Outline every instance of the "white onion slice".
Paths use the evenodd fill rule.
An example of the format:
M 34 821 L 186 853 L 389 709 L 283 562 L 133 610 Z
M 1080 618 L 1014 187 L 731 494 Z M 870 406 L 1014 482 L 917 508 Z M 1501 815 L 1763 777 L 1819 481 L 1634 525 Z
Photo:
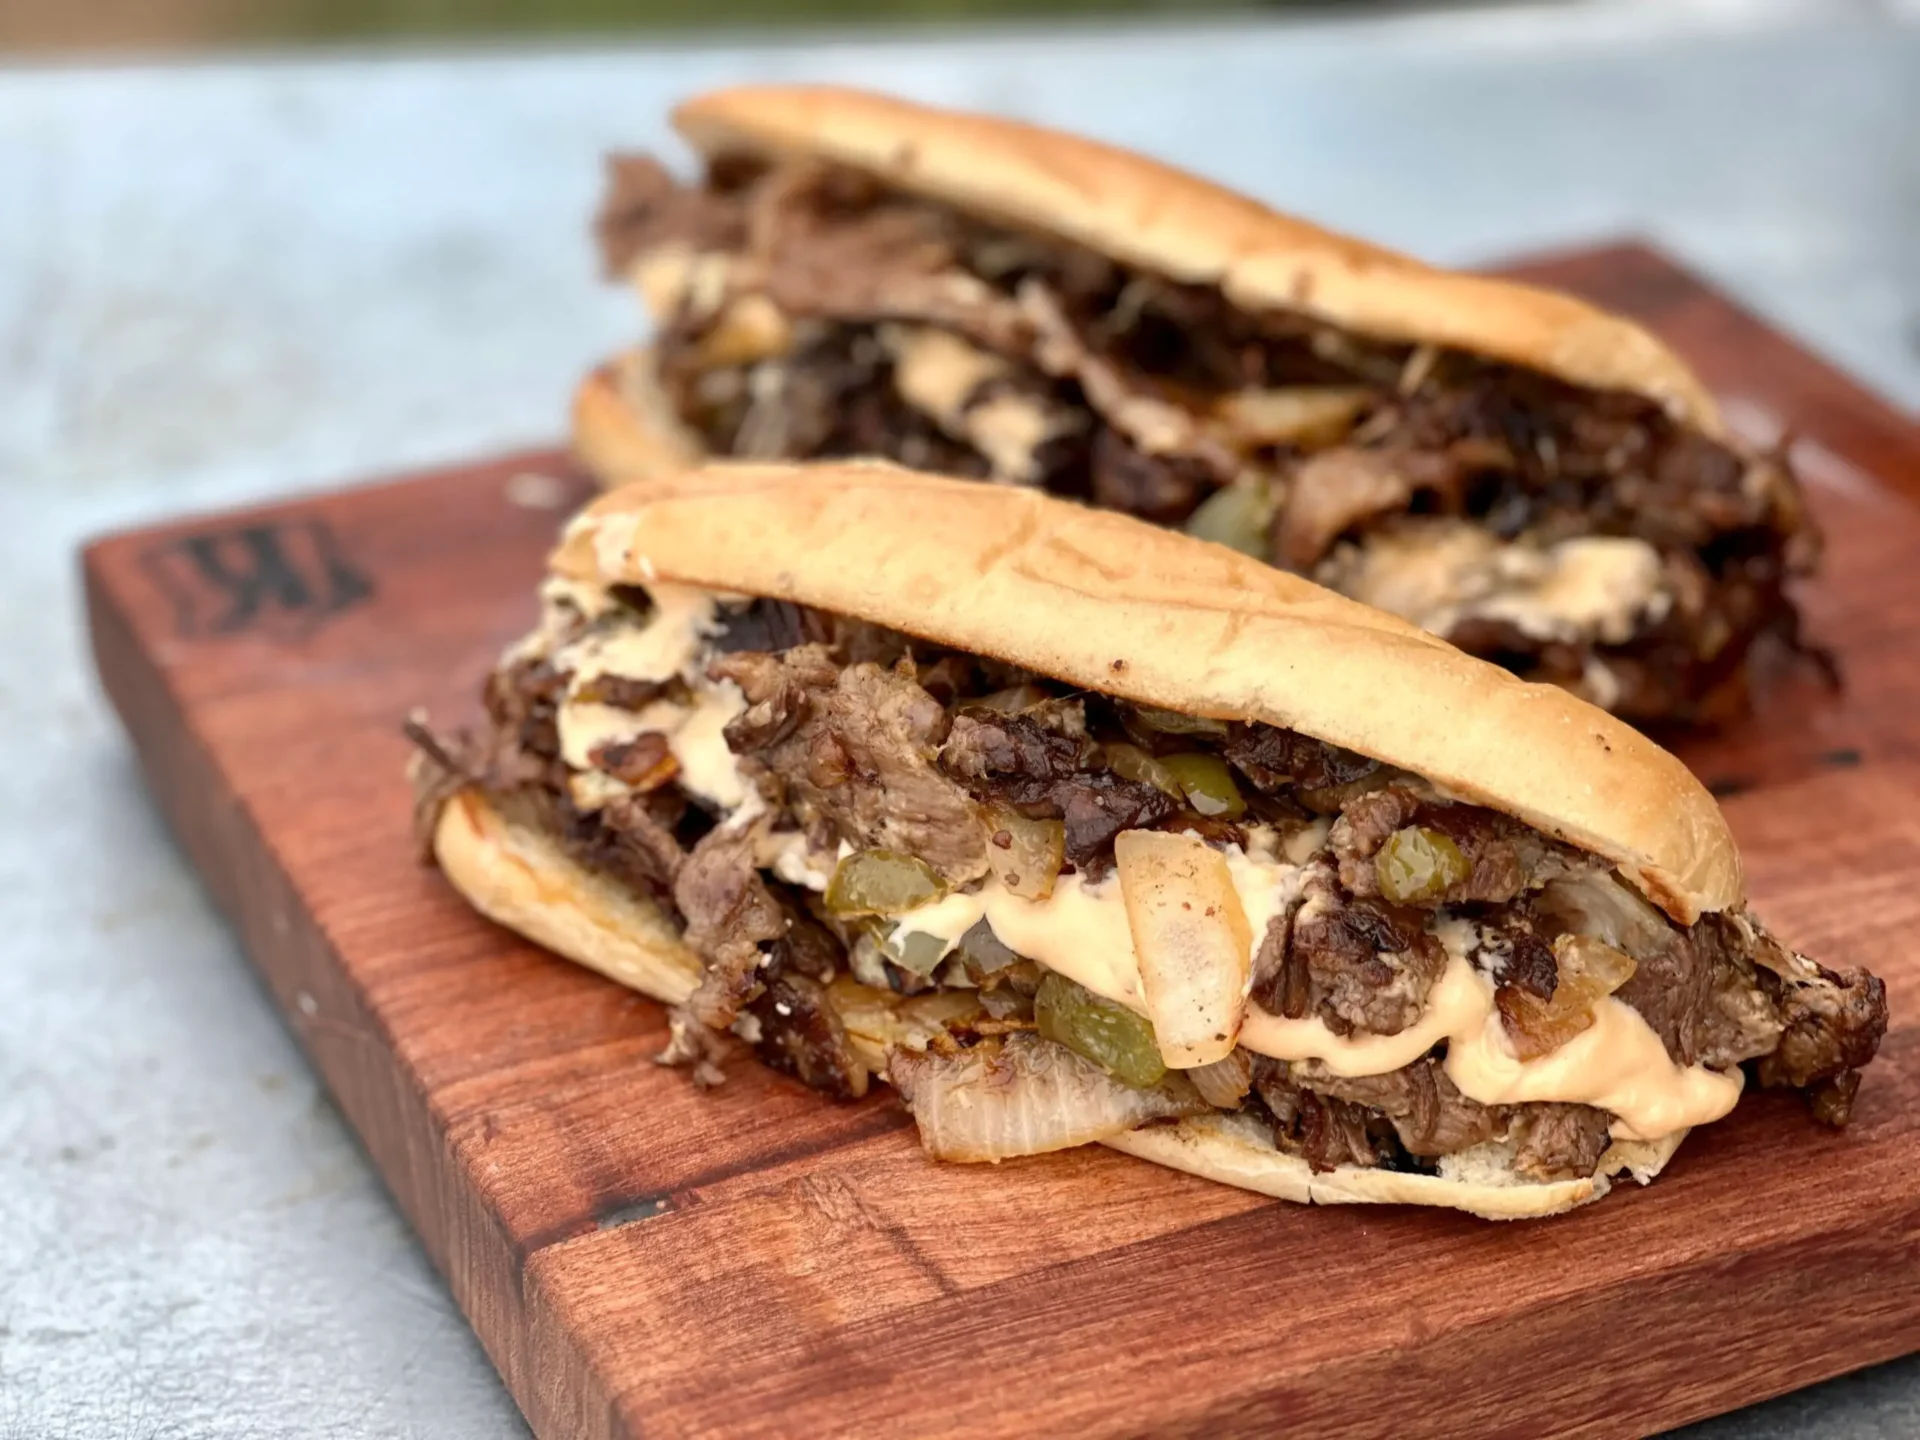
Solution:
M 1117 1080 L 1070 1050 L 1024 1031 L 950 1055 L 895 1050 L 888 1061 L 888 1076 L 915 1118 L 924 1149 L 936 1159 L 963 1162 L 992 1161 L 1074 1147 L 1105 1139 L 1151 1120 L 1202 1113 L 1210 1109 L 1183 1077 L 1171 1076 L 1159 1087 L 1138 1090 Z
M 1196 836 L 1152 831 L 1123 831 L 1115 840 L 1116 861 L 1146 1005 L 1166 1065 L 1184 1070 L 1223 1059 L 1233 1051 L 1245 1012 L 1252 951 L 1252 933 L 1225 857 Z

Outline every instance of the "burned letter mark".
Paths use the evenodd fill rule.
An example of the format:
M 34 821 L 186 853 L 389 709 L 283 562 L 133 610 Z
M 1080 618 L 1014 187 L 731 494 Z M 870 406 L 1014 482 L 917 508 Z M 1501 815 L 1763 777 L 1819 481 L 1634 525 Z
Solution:
M 262 632 L 299 640 L 328 619 L 373 596 L 373 581 L 347 560 L 330 528 L 317 518 L 259 522 L 190 535 L 155 546 L 141 557 L 145 571 L 174 607 L 176 631 L 185 639 Z

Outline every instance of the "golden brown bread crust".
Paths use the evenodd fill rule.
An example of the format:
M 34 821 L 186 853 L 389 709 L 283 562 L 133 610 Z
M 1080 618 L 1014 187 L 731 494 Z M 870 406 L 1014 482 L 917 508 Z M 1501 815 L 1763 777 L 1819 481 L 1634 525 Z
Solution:
M 434 830 L 435 857 L 451 881 L 481 913 L 549 949 L 668 1004 L 683 1003 L 699 979 L 700 965 L 656 907 L 580 866 L 544 835 L 508 819 L 477 790 L 460 791 L 444 808 Z M 1453 1179 L 1346 1168 L 1315 1175 L 1303 1160 L 1282 1154 L 1241 1129 L 1203 1119 L 1114 1137 L 1113 1148 L 1212 1180 L 1300 1203 L 1405 1203 L 1458 1209 L 1490 1219 L 1532 1218 L 1557 1213 L 1605 1194 L 1608 1172 L 1629 1165 L 1644 1179 L 1659 1169 L 1685 1132 L 1650 1147 L 1618 1144 L 1603 1158 L 1597 1178 L 1543 1184 L 1519 1181 L 1493 1163 L 1477 1167 L 1472 1178 Z
M 706 458 L 701 439 L 678 421 L 655 380 L 652 350 L 640 347 L 592 370 L 577 390 L 572 405 L 572 447 L 577 458 L 606 487 L 667 478 Z
M 1680 923 L 1742 904 L 1740 859 L 1715 801 L 1678 760 L 1620 721 L 1554 687 L 1526 683 L 1414 627 L 1224 547 L 1030 490 L 931 476 L 872 461 L 806 464 L 716 464 L 605 494 L 573 523 L 553 563 L 576 578 L 646 584 L 654 578 L 816 605 L 1142 703 L 1220 718 L 1259 721 L 1296 730 L 1420 774 L 1456 797 L 1494 808 L 1615 862 Z
M 480 913 L 553 951 L 670 1005 L 685 1002 L 699 982 L 703 967 L 698 956 L 682 942 L 678 928 L 652 902 L 577 864 L 549 837 L 502 814 L 477 788 L 457 792 L 443 807 L 433 830 L 434 857 L 450 881 Z
M 703 94 L 676 108 L 673 123 L 705 155 L 732 153 L 815 156 L 874 174 L 898 188 L 1072 242 L 1183 282 L 1216 285 L 1245 310 L 1286 307 L 1342 328 L 1389 341 L 1436 344 L 1543 371 L 1577 386 L 1641 394 L 1716 439 L 1725 435 L 1715 402 L 1687 365 L 1643 327 L 1555 291 L 1444 270 L 1274 211 L 1252 199 L 1131 152 L 1021 122 L 924 106 L 867 92 L 828 86 L 748 86 Z

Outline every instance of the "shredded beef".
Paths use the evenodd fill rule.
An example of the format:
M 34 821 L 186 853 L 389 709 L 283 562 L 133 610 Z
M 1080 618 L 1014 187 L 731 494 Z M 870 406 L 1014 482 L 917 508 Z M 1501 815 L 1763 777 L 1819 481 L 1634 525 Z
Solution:
M 1330 865 L 1316 864 L 1303 882 L 1301 906 L 1289 917 L 1275 918 L 1255 959 L 1252 998 L 1265 1009 L 1294 1019 L 1317 1013 L 1336 1033 L 1398 1034 L 1418 1018 L 1430 989 L 1446 966 L 1446 952 L 1426 929 L 1422 913 L 1375 899 L 1356 899 L 1342 892 Z M 1275 963 L 1276 936 L 1285 954 Z
M 557 727 L 557 708 L 566 691 L 567 679 L 543 658 L 518 659 L 489 675 L 482 698 L 491 724 L 482 769 L 492 784 L 509 789 L 524 785 L 539 785 L 558 790 L 565 786 L 566 771 L 559 759 L 560 744 Z
M 685 854 L 673 830 L 685 801 L 670 791 L 651 794 L 620 797 L 595 810 L 580 811 L 565 794 L 550 798 L 551 825 L 572 857 L 592 870 L 621 881 L 641 895 L 671 903 L 672 888 Z
M 1136 515 L 1161 524 L 1176 524 L 1185 519 L 1221 479 L 1192 458 L 1149 455 L 1112 428 L 1102 427 L 1094 437 L 1090 454 L 1092 497 L 1096 505 Z
M 820 610 L 779 600 L 756 598 L 746 606 L 724 611 L 712 646 L 717 653 L 758 652 L 779 653 L 807 644 L 831 644 L 833 637 L 832 617 Z
M 1391 786 L 1349 799 L 1328 836 L 1345 887 L 1356 896 L 1371 897 L 1380 894 L 1375 856 L 1391 834 L 1413 824 L 1437 832 L 1453 842 L 1470 865 L 1468 874 L 1422 904 L 1428 906 L 1474 903 L 1502 904 L 1543 883 L 1591 863 L 1577 851 L 1551 842 L 1530 827 L 1497 812 L 1475 806 L 1425 800 L 1404 786 Z
M 727 728 L 726 737 L 734 752 L 750 759 L 779 786 L 785 804 L 807 829 L 822 821 L 862 848 L 886 848 L 919 857 L 955 886 L 983 877 L 987 870 L 986 833 L 968 792 L 933 765 L 949 724 L 946 710 L 908 675 L 869 663 L 839 667 L 824 646 L 808 645 L 775 656 L 746 652 L 716 660 L 712 674 L 740 683 L 749 708 Z
M 679 184 L 659 162 L 645 155 L 616 155 L 609 158 L 607 194 L 594 225 L 606 275 L 618 279 L 638 256 L 675 242 L 697 251 L 734 249 L 745 235 L 740 205 L 703 188 Z
M 1221 752 L 1261 793 L 1287 792 L 1316 813 L 1335 814 L 1350 797 L 1387 781 L 1389 773 L 1379 762 L 1289 730 L 1257 723 L 1233 725 Z
M 706 960 L 705 973 L 688 1007 L 701 1022 L 718 1031 L 731 1026 L 745 1004 L 761 993 L 762 944 L 782 938 L 788 927 L 787 916 L 756 870 L 752 832 L 715 830 L 700 842 L 682 864 L 674 884 L 674 901 L 686 921 L 685 942 Z
M 1270 539 L 1275 562 L 1310 571 L 1339 540 L 1410 513 L 1455 514 L 1504 538 L 1547 542 L 1579 535 L 1635 535 L 1659 549 L 1677 575 L 1675 602 L 1624 644 L 1538 639 L 1507 626 L 1463 625 L 1450 638 L 1532 678 L 1579 687 L 1604 664 L 1609 705 L 1634 718 L 1711 719 L 1743 701 L 1743 657 L 1770 633 L 1801 652 L 1785 582 L 1813 566 L 1820 539 L 1783 457 L 1747 457 L 1635 395 L 1587 390 L 1542 373 L 1465 354 L 1354 335 L 1289 311 L 1243 312 L 1215 288 L 1130 271 L 1094 251 L 1007 230 L 899 192 L 870 176 L 811 161 L 711 170 L 707 186 L 678 186 L 653 162 L 624 158 L 615 167 L 599 226 L 609 268 L 623 269 L 639 251 L 673 243 L 738 257 L 734 284 L 766 295 L 795 326 L 796 350 L 747 370 L 701 375 L 697 331 L 714 317 L 691 312 L 668 324 L 656 347 L 675 409 L 721 453 L 798 457 L 866 453 L 982 478 L 996 469 L 964 433 L 952 435 L 897 394 L 874 327 L 897 321 L 948 329 L 1026 373 L 1043 373 L 1047 406 L 1081 411 L 1017 477 L 1164 523 L 1182 523 L 1205 494 L 1250 467 L 1273 478 L 1282 497 Z M 1368 390 L 1354 429 L 1331 450 L 1243 453 L 1227 448 L 1208 416 L 1223 394 L 1293 385 Z
M 1072 717 L 1064 722 L 1048 715 L 1008 714 L 979 709 L 960 713 L 941 756 L 941 767 L 967 785 L 976 798 L 1012 805 L 1035 817 L 1064 819 L 1066 857 L 1079 871 L 1098 877 L 1111 865 L 1113 840 L 1123 830 L 1152 828 L 1180 813 L 1180 804 L 1154 785 L 1127 779 L 1096 764 L 1098 752 L 1084 735 L 1084 711 L 1052 712 Z
M 1290 473 L 1288 503 L 1277 514 L 1272 538 L 1276 560 L 1292 569 L 1309 572 L 1343 535 L 1381 516 L 1403 513 L 1418 493 L 1444 493 L 1458 489 L 1458 466 L 1446 455 L 1407 449 L 1363 449 L 1340 447 L 1313 454 Z
M 1761 1054 L 1776 1045 L 1781 1022 L 1757 989 L 1749 945 L 1739 922 L 1728 916 L 1708 915 L 1687 932 L 1663 926 L 1657 937 L 1648 934 L 1632 952 L 1637 970 L 1615 996 L 1636 1009 L 1660 1037 L 1677 1064 L 1687 1065 L 1702 1062 L 1723 1067 Z
M 1515 1169 L 1528 1179 L 1543 1182 L 1592 1176 L 1610 1142 L 1608 1113 L 1586 1105 L 1531 1102 L 1515 1106 L 1485 1107 L 1459 1094 L 1437 1058 L 1427 1057 L 1386 1075 L 1339 1078 L 1319 1062 L 1289 1063 L 1262 1057 L 1254 1062 L 1254 1089 L 1274 1119 L 1275 1142 L 1283 1150 L 1303 1156 L 1318 1171 L 1349 1163 L 1405 1169 L 1506 1136 L 1516 1140 Z
M 1762 986 L 1774 996 L 1783 1026 L 1777 1048 L 1759 1060 L 1759 1079 L 1767 1086 L 1788 1086 L 1808 1091 L 1816 1116 L 1829 1125 L 1844 1125 L 1850 1117 L 1858 1070 L 1874 1057 L 1888 1024 L 1885 988 L 1880 978 L 1860 970 L 1833 971 L 1773 947 L 1793 961 L 1785 973 L 1763 967 L 1759 973 Z
M 1464 1097 L 1449 1079 L 1440 1061 L 1428 1056 L 1387 1074 L 1352 1077 L 1335 1076 L 1321 1061 L 1300 1062 L 1288 1067 L 1292 1080 L 1324 1096 L 1365 1106 L 1384 1115 L 1391 1121 L 1403 1147 L 1410 1155 L 1440 1157 L 1495 1138 L 1506 1127 L 1506 1109 L 1485 1106 Z
M 1528 1179 L 1545 1182 L 1590 1177 L 1610 1144 L 1611 1117 L 1603 1110 L 1581 1104 L 1535 1103 L 1517 1107 L 1515 1129 L 1519 1141 L 1513 1167 Z
M 1081 735 L 1063 734 L 1035 716 L 975 708 L 957 712 L 939 760 L 942 769 L 969 787 L 976 797 L 1024 808 L 1050 805 L 1055 787 L 1077 775 L 1093 751 L 1084 734 L 1084 718 Z
M 1290 1077 L 1286 1063 L 1262 1057 L 1254 1062 L 1253 1088 L 1273 1118 L 1273 1138 L 1279 1150 L 1305 1158 L 1313 1170 L 1324 1173 L 1342 1166 L 1372 1167 L 1396 1161 L 1400 1150 L 1391 1121 L 1364 1106 L 1324 1096 L 1299 1085 Z

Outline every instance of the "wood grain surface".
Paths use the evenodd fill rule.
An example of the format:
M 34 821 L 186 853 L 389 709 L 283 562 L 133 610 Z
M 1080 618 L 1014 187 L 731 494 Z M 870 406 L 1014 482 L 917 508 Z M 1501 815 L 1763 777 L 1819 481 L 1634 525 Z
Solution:
M 1820 1132 L 1794 1101 L 1762 1094 L 1688 1142 L 1660 1181 L 1551 1222 L 1502 1227 L 1443 1212 L 1284 1206 L 1094 1149 L 986 1167 L 933 1166 L 889 1096 L 841 1106 L 746 1063 L 710 1096 L 652 1063 L 666 1036 L 660 1007 L 482 923 L 414 856 L 399 720 L 421 702 L 445 722 L 473 717 L 481 677 L 535 615 L 534 584 L 559 519 L 587 490 L 560 454 L 539 453 L 100 540 L 84 556 L 96 663 L 164 812 L 538 1433 L 545 1436 L 1021 1434 L 1624 1435 L 1660 1430 L 1920 1347 L 1920 1086 L 1913 1020 L 1920 987 L 1920 620 L 1920 429 L 1650 251 L 1620 246 L 1516 266 L 1647 319 L 1702 368 L 1741 428 L 1762 436 L 1789 426 L 1829 544 L 1827 579 L 1806 597 L 1812 632 L 1838 652 L 1849 682 L 1840 695 L 1794 676 L 1765 687 L 1757 721 L 1682 753 L 1722 795 L 1747 857 L 1755 905 L 1791 943 L 1833 964 L 1868 964 L 1886 979 L 1894 1022 L 1845 1135 Z

